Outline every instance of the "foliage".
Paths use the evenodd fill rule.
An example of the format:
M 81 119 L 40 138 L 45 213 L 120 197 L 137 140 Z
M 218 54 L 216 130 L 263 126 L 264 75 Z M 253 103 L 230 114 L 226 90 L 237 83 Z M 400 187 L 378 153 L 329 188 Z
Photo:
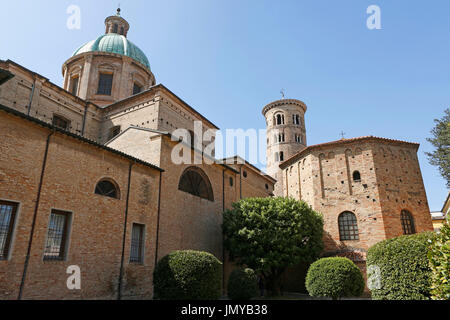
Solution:
M 365 285 L 363 276 L 360 270 L 350 259 L 342 257 L 329 257 L 320 259 L 313 263 L 309 268 L 306 279 L 306 287 L 310 295 L 316 297 L 330 297 L 336 300 L 345 297 L 357 297 L 362 295 Z
M 428 261 L 427 256 L 429 244 L 428 241 L 434 238 L 434 232 L 425 232 L 420 234 L 406 235 L 382 241 L 374 245 L 368 250 L 367 259 L 367 266 L 368 270 L 376 270 L 380 278 L 379 285 L 375 288 L 371 288 L 372 298 L 379 300 L 420 300 L 429 299 L 430 295 L 430 283 L 431 271 Z M 368 275 L 369 279 L 375 275 L 368 271 Z
M 222 267 L 222 263 L 210 253 L 190 250 L 184 251 L 175 251 L 164 257 L 158 262 L 153 275 L 153 279 L 155 298 L 165 300 L 212 300 L 219 299 L 221 295 Z
M 323 248 L 322 236 L 323 232 L 323 221 L 321 215 L 313 210 L 304 202 L 288 198 L 247 198 L 233 204 L 233 209 L 225 212 L 223 219 L 224 245 L 230 254 L 230 258 L 241 265 L 250 267 L 262 277 L 266 288 L 273 294 L 278 294 L 280 289 L 280 278 L 286 268 L 303 262 L 310 263 L 318 257 Z
M 233 270 L 229 277 L 227 290 L 228 296 L 231 300 L 248 300 L 258 295 L 257 274 L 250 268 L 245 269 L 237 269 Z
M 450 226 L 447 220 L 442 227 L 439 234 L 431 241 L 431 247 L 428 256 L 430 267 L 432 271 L 431 282 L 431 298 L 435 300 L 450 300 Z
M 444 117 L 440 119 L 435 119 L 434 121 L 436 125 L 432 130 L 433 138 L 428 138 L 427 141 L 429 142 L 436 148 L 434 152 L 430 153 L 426 153 L 431 164 L 439 167 L 440 173 L 447 183 L 447 187 L 450 187 L 450 109 L 446 109 Z

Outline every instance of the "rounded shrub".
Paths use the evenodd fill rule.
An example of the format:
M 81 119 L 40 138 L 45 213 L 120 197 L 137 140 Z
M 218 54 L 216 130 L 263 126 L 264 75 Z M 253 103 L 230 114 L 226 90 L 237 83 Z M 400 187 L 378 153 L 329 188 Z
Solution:
M 154 294 L 156 299 L 167 300 L 215 300 L 220 298 L 221 294 L 222 268 L 222 263 L 210 253 L 190 250 L 184 251 L 175 251 L 164 257 L 158 262 L 153 274 Z
M 227 290 L 228 292 L 228 297 L 232 300 L 248 300 L 258 295 L 257 276 L 253 269 L 247 268 L 245 269 L 237 269 L 233 270 L 229 277 Z
M 308 270 L 306 278 L 306 287 L 310 295 L 314 297 L 330 297 L 335 300 L 344 297 L 355 297 L 360 296 L 363 292 L 365 284 L 363 276 L 360 270 L 350 259 L 342 257 L 331 257 L 320 259 L 313 263 Z
M 374 283 L 369 286 L 373 299 L 382 300 L 420 300 L 429 299 L 430 295 L 430 283 L 431 271 L 427 257 L 429 245 L 429 240 L 434 239 L 434 233 L 430 232 L 420 233 L 422 234 L 407 235 L 382 241 L 374 245 L 368 250 L 367 259 L 367 266 L 369 283 Z

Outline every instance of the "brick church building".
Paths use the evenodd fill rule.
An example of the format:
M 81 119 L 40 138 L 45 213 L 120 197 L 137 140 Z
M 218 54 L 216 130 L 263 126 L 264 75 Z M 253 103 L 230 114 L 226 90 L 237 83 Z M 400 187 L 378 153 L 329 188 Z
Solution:
M 417 155 L 418 144 L 373 137 L 348 139 L 307 147 L 304 117 L 307 105 L 296 99 L 283 99 L 267 105 L 263 110 L 267 125 L 268 175 L 238 157 L 223 161 L 204 161 L 199 164 L 174 164 L 170 157 L 176 145 L 190 143 L 173 139 L 172 132 L 181 128 L 194 132 L 194 121 L 201 122 L 203 132 L 220 129 L 163 85 L 157 84 L 146 55 L 128 39 L 129 24 L 119 12 L 105 19 L 105 34 L 80 47 L 62 66 L 63 86 L 57 86 L 44 77 L 10 60 L 0 62 L 0 299 L 123 299 L 152 297 L 152 273 L 157 261 L 172 250 L 191 249 L 208 251 L 224 262 L 224 283 L 232 267 L 227 261 L 222 245 L 221 214 L 234 202 L 247 197 L 289 196 L 304 200 L 324 215 L 326 254 L 350 256 L 363 267 L 366 250 L 376 242 L 403 234 L 433 230 Z M 67 268 L 74 265 L 81 269 L 81 290 L 69 290 L 67 286 Z M 202 156 L 203 145 L 188 148 L 191 157 Z

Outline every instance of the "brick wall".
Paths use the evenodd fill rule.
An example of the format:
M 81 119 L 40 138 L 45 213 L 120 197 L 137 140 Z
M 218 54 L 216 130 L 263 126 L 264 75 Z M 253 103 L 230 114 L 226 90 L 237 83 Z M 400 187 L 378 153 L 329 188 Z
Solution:
M 24 286 L 23 299 L 116 298 L 121 256 L 130 160 L 56 132 L 50 139 L 48 153 L 27 274 Z M 1 174 L 0 199 L 20 203 L 9 260 L 0 261 L 0 296 L 4 299 L 17 299 L 30 233 L 47 138 L 49 130 L 25 120 L 6 114 L 2 111 L 0 115 L 1 139 Z M 135 163 L 132 168 L 124 265 L 124 296 L 152 297 L 151 277 L 154 266 L 159 175 L 157 170 Z M 71 224 L 67 255 L 64 261 L 43 261 L 43 255 L 51 209 L 57 209 L 71 212 Z M 131 226 L 133 222 L 146 225 L 144 265 L 129 264 Z M 115 199 L 94 194 L 96 183 L 103 178 L 113 179 L 120 188 L 120 199 Z M 70 265 L 78 265 L 81 269 L 81 290 L 69 291 L 66 286 L 66 268 Z

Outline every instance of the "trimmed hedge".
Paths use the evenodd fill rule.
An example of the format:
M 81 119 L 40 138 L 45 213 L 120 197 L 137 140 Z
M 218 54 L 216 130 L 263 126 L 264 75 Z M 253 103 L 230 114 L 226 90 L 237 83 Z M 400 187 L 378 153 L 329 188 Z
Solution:
M 350 259 L 342 257 L 329 257 L 327 258 L 322 258 L 311 264 L 306 277 L 306 287 L 310 295 L 314 297 L 330 297 L 335 300 L 344 297 L 357 297 L 362 295 L 365 285 L 363 276 L 360 270 Z
M 184 251 L 175 251 L 164 257 L 158 262 L 153 275 L 154 292 L 155 299 L 168 300 L 215 300 L 221 298 L 222 263 L 210 253 L 190 250 Z
M 446 221 L 440 230 L 440 232 L 431 243 L 431 247 L 428 253 L 428 258 L 432 272 L 431 281 L 431 298 L 434 300 L 450 300 L 450 225 L 448 221 Z
M 368 278 L 375 277 L 379 277 L 379 283 L 375 288 L 371 288 L 372 298 L 378 300 L 420 300 L 429 299 L 430 295 L 430 283 L 431 271 L 427 257 L 429 242 L 434 237 L 434 233 L 430 232 L 426 232 L 418 234 L 407 235 L 382 241 L 374 245 L 368 250 L 367 261 Z
M 229 277 L 227 290 L 228 292 L 228 297 L 232 300 L 248 300 L 254 297 L 258 294 L 257 276 L 253 269 L 247 268 L 245 269 L 237 269 L 233 270 Z

